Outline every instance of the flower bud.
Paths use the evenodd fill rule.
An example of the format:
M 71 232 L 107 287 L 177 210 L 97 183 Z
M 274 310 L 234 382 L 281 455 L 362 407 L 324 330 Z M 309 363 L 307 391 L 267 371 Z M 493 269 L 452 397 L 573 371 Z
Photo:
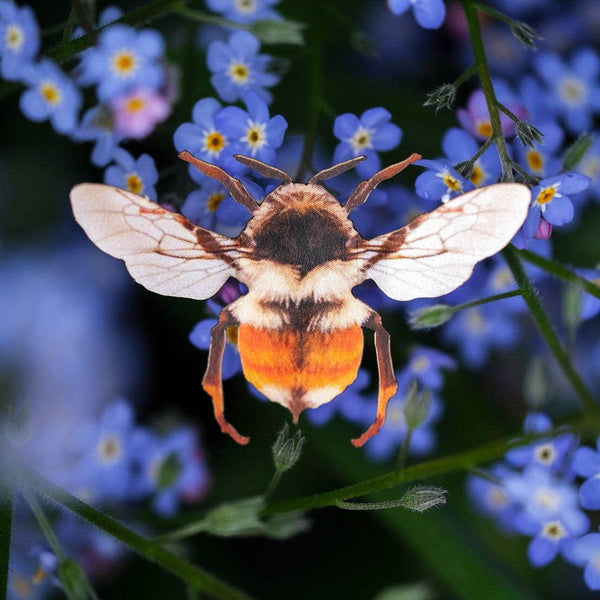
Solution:
M 298 460 L 301 454 L 305 439 L 302 435 L 300 429 L 295 433 L 293 437 L 289 437 L 289 427 L 287 422 L 278 435 L 272 449 L 275 467 L 276 471 L 280 472 L 284 472 L 290 469 Z
M 446 495 L 447 491 L 441 488 L 430 486 L 419 486 L 409 490 L 401 497 L 401 506 L 409 510 L 417 512 L 423 512 L 431 508 L 445 505 L 446 501 Z
M 281 43 L 299 45 L 304 45 L 304 40 L 302 32 L 304 24 L 289 20 L 281 20 L 269 19 L 267 20 L 261 20 L 257 21 L 251 25 L 249 30 L 265 44 L 279 44 Z
M 455 85 L 451 83 L 445 83 L 427 94 L 427 98 L 423 106 L 433 106 L 437 112 L 441 109 L 451 109 L 455 102 L 457 89 Z
M 415 330 L 427 329 L 441 326 L 450 320 L 454 314 L 454 308 L 449 305 L 441 304 L 437 304 L 432 306 L 417 310 L 410 314 L 409 321 L 410 327 Z
M 429 388 L 419 392 L 417 381 L 413 380 L 410 385 L 407 397 L 404 406 L 404 416 L 408 429 L 413 430 L 421 426 L 429 414 L 431 403 L 431 393 Z

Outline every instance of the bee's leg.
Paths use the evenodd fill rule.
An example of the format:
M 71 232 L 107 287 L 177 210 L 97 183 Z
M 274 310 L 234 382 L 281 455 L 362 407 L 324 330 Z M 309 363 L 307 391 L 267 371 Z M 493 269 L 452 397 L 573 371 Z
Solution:
M 387 406 L 388 402 L 397 393 L 398 385 L 394 373 L 390 348 L 390 334 L 384 329 L 380 315 L 373 310 L 370 315 L 363 325 L 374 331 L 374 340 L 376 352 L 379 376 L 379 384 L 378 403 L 376 421 L 359 438 L 350 440 L 355 447 L 360 447 L 372 437 L 378 433 L 385 421 Z
M 226 344 L 227 328 L 238 324 L 231 316 L 225 307 L 221 313 L 218 323 L 211 329 L 211 342 L 209 351 L 208 366 L 202 382 L 204 390 L 211 396 L 213 403 L 215 417 L 223 433 L 230 435 L 237 443 L 244 445 L 248 443 L 251 438 L 240 435 L 234 427 L 226 421 L 224 414 L 224 403 L 222 381 L 222 362 Z

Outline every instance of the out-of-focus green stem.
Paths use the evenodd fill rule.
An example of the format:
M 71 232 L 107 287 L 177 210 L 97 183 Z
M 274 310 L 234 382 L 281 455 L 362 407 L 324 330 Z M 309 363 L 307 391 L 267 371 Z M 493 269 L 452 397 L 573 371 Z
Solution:
M 516 249 L 510 246 L 502 252 L 522 293 L 524 299 L 541 333 L 562 370 L 580 397 L 585 407 L 587 414 L 596 418 L 600 415 L 600 410 L 597 400 L 589 389 L 572 363 L 569 355 L 554 329 L 551 322 L 542 305 L 533 286 L 522 265 Z

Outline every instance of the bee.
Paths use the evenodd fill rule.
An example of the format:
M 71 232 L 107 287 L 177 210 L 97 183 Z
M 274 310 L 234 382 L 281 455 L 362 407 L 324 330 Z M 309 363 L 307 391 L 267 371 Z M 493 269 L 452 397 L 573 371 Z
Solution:
M 205 229 L 135 193 L 102 184 L 83 183 L 73 188 L 70 197 L 75 218 L 99 249 L 124 261 L 134 280 L 158 294 L 202 300 L 213 296 L 231 276 L 245 284 L 249 292 L 225 307 L 212 331 L 208 362 L 202 385 L 212 399 L 215 417 L 222 431 L 241 444 L 249 443 L 225 418 L 221 368 L 228 328 L 238 327 L 238 347 L 245 378 L 269 399 L 290 409 L 295 423 L 303 411 L 331 401 L 356 379 L 364 348 L 363 328 L 373 329 L 379 376 L 378 404 L 373 424 L 352 443 L 358 448 L 379 432 L 385 421 L 387 404 L 397 390 L 390 348 L 390 337 L 378 313 L 352 295 L 352 288 L 371 278 L 384 293 L 398 301 L 446 295 L 468 279 L 478 261 L 495 254 L 508 244 L 525 220 L 530 202 L 530 189 L 518 183 L 495 184 L 466 193 L 417 218 L 401 228 L 368 240 L 360 236 L 349 216 L 379 184 L 421 158 L 417 153 L 382 170 L 359 185 L 343 205 L 321 183 L 354 167 L 363 157 L 357 157 L 316 173 L 307 184 L 295 183 L 287 173 L 248 156 L 236 155 L 237 160 L 262 175 L 282 182 L 259 204 L 240 181 L 214 164 L 207 163 L 184 151 L 178 156 L 224 185 L 236 201 L 249 209 L 253 216 L 236 239 Z

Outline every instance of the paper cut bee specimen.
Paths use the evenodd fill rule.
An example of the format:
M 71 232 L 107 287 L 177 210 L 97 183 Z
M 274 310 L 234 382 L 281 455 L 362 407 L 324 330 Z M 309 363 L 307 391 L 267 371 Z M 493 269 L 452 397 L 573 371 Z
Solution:
M 421 215 L 402 228 L 369 240 L 361 238 L 348 214 L 365 201 L 376 186 L 422 157 L 415 154 L 361 182 L 343 206 L 320 182 L 349 170 L 365 157 L 358 157 L 319 172 L 306 184 L 294 183 L 287 173 L 249 157 L 239 155 L 235 158 L 261 175 L 282 181 L 259 205 L 240 181 L 218 167 L 183 152 L 179 156 L 227 187 L 233 198 L 253 213 L 242 233 L 234 239 L 207 230 L 139 195 L 107 185 L 86 183 L 75 186 L 70 195 L 75 219 L 100 249 L 124 261 L 134 280 L 150 290 L 163 295 L 200 299 L 210 298 L 231 276 L 247 285 L 249 292 L 224 308 L 211 334 L 211 345 L 203 386 L 212 399 L 216 419 L 222 430 L 242 445 L 248 442 L 225 418 L 221 368 L 228 327 L 238 326 L 238 346 L 245 378 L 271 400 L 289 408 L 296 423 L 301 412 L 331 401 L 356 379 L 363 352 L 363 327 L 373 329 L 379 375 L 378 409 L 373 423 L 353 444 L 358 447 L 378 433 L 385 420 L 387 403 L 397 390 L 390 350 L 390 338 L 378 313 L 353 296 L 351 288 L 370 278 L 391 298 L 401 301 L 447 294 L 468 280 L 477 262 L 494 254 L 508 244 L 525 220 L 530 201 L 530 190 L 522 184 L 508 183 L 477 189 L 447 202 L 432 212 Z

